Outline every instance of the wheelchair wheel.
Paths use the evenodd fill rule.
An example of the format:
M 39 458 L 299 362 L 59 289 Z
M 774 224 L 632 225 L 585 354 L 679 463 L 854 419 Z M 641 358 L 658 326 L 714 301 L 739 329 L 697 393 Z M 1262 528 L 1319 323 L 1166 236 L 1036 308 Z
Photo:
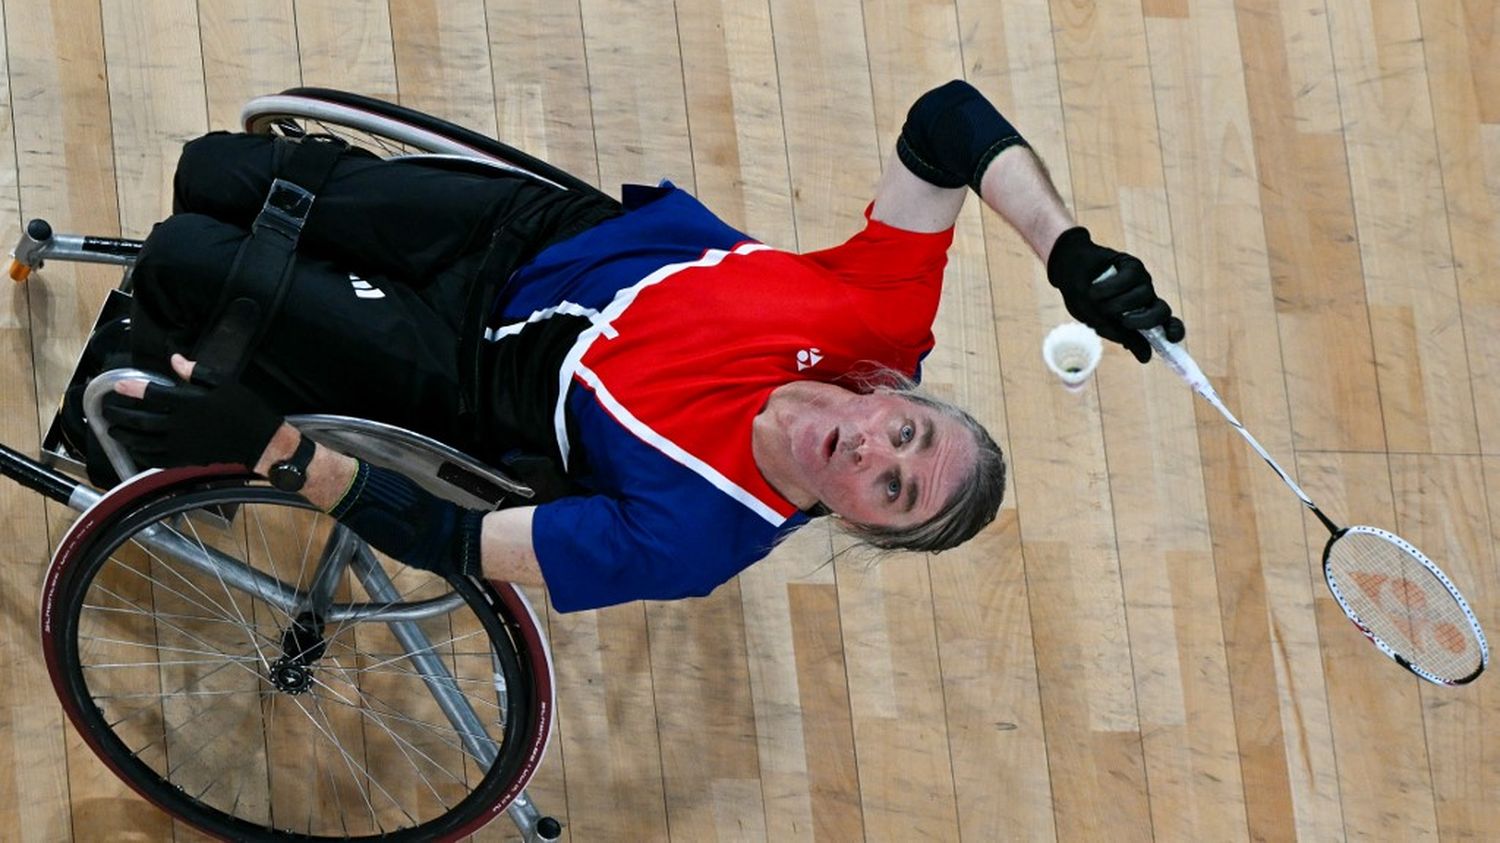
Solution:
M 175 817 L 225 839 L 430 841 L 457 839 L 491 820 L 521 792 L 544 752 L 552 720 L 551 675 L 544 642 L 530 609 L 513 589 L 467 579 L 451 581 L 386 560 L 299 497 L 266 486 L 253 477 L 204 468 L 146 474 L 110 493 L 76 522 L 59 547 L 44 585 L 43 636 L 47 663 L 64 708 L 93 751 L 135 790 Z
M 247 132 L 301 137 L 305 134 L 329 134 L 386 157 L 432 154 L 478 159 L 507 170 L 524 173 L 564 189 L 600 193 L 594 186 L 544 161 L 494 139 L 433 116 L 381 100 L 331 89 L 303 87 L 252 100 L 242 109 L 241 122 Z

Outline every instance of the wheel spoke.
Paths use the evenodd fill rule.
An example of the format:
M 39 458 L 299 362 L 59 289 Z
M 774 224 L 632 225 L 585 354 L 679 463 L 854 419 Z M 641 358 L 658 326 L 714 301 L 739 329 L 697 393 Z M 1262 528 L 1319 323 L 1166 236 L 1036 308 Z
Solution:
M 435 768 L 441 770 L 460 784 L 464 784 L 462 779 L 454 775 L 421 749 L 395 733 L 386 723 L 379 712 L 370 707 L 341 702 L 341 704 L 350 705 L 363 713 L 390 737 L 392 741 L 422 779 L 432 793 L 446 807 L 450 807 L 408 753 L 406 747 L 420 755 Z M 363 699 L 365 695 L 356 688 L 356 692 Z
M 243 613 L 240 609 L 239 605 L 219 569 L 215 567 L 215 577 L 229 602 L 247 632 L 250 628 L 250 624 L 246 621 Z M 186 519 L 186 523 L 193 534 L 205 556 L 208 556 L 208 549 L 198 532 L 191 519 Z M 269 667 L 270 662 L 261 650 L 258 642 L 251 635 L 251 639 L 266 666 Z
M 214 486 L 126 509 L 70 561 L 81 572 L 56 599 L 66 618 L 67 661 L 88 727 L 103 738 L 99 751 L 130 780 L 174 813 L 194 810 L 251 824 L 249 836 L 292 834 L 324 839 L 383 834 L 431 823 L 458 811 L 485 811 L 488 806 L 468 797 L 477 787 L 496 795 L 505 784 L 496 766 L 507 735 L 502 679 L 513 671 L 515 641 L 478 595 L 447 591 L 454 586 L 381 558 L 362 559 L 383 566 L 374 586 L 341 555 L 350 549 L 326 515 L 258 484 Z M 288 632 L 306 606 L 281 602 L 286 594 L 334 597 L 342 617 L 313 637 Z M 362 608 L 377 612 L 450 599 L 442 611 L 406 622 L 351 615 Z M 310 684 L 305 693 L 276 690 L 269 671 L 272 664 L 308 670 Z M 184 513 L 220 506 L 236 507 L 229 532 Z M 139 533 L 177 527 L 165 546 Z M 294 650 L 317 644 L 319 658 L 297 663 Z M 351 565 L 333 581 L 328 565 Z M 370 600 L 369 587 L 390 599 Z
M 449 734 L 454 736 L 454 743 L 448 744 L 449 748 L 454 749 L 468 756 L 479 765 L 486 766 L 486 762 L 463 747 L 462 738 L 467 737 L 494 742 L 494 738 L 486 732 L 472 733 L 462 731 L 451 725 L 446 726 L 399 714 L 384 700 L 374 694 L 363 691 L 358 691 L 361 698 L 375 701 L 385 707 L 385 711 L 378 712 L 372 707 L 363 707 L 345 702 L 344 704 L 369 712 L 374 716 L 380 716 L 412 725 L 433 734 L 440 740 L 446 740 L 442 735 Z
M 263 548 L 268 562 L 271 568 L 271 574 L 278 581 L 282 581 L 275 563 L 275 555 L 272 551 L 259 518 L 254 518 L 257 531 L 260 535 Z M 262 592 L 258 594 L 262 601 L 269 605 L 289 623 L 293 621 L 291 614 L 265 597 L 265 593 Z M 301 583 L 303 580 L 300 573 L 294 583 Z M 241 510 L 243 516 L 247 512 L 248 507 Z M 249 541 L 247 536 L 247 556 Z M 244 520 L 250 520 L 247 516 Z

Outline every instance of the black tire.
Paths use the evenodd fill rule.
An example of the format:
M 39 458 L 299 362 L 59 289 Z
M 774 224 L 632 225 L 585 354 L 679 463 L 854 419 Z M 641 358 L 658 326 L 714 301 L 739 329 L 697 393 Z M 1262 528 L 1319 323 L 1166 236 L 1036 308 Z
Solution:
M 313 87 L 295 87 L 270 97 L 257 98 L 246 105 L 241 118 L 246 131 L 260 133 L 273 130 L 278 121 L 308 121 L 307 131 L 340 134 L 339 128 L 347 128 L 362 134 L 345 139 L 386 155 L 420 152 L 469 156 L 487 158 L 539 177 L 564 189 L 603 195 L 597 188 L 569 173 L 507 144 L 445 120 L 382 100 L 337 90 Z M 401 130 L 406 127 L 433 137 L 412 136 Z M 388 147 L 381 143 L 381 138 L 394 144 Z M 333 106 L 337 110 L 327 110 L 319 106 Z
M 342 571 L 329 615 L 311 621 L 266 598 L 269 590 L 230 586 L 164 550 L 151 536 L 175 535 L 233 557 L 287 585 L 310 591 L 318 538 L 334 535 L 329 518 L 295 495 L 277 491 L 250 477 L 189 469 L 144 476 L 118 489 L 81 517 L 61 543 L 44 587 L 43 640 L 50 672 L 64 708 L 92 750 L 131 787 L 174 817 L 225 839 L 430 841 L 459 839 L 488 822 L 521 791 L 543 754 L 552 716 L 550 667 L 530 610 L 482 581 L 442 579 L 371 556 L 402 594 L 401 606 L 442 596 L 454 609 L 413 622 L 469 710 L 485 736 L 469 743 L 442 709 L 408 650 L 383 620 L 348 618 L 348 610 L 376 606 L 350 569 Z M 303 554 L 295 574 L 274 561 L 281 547 Z M 312 646 L 313 655 L 298 662 L 295 652 Z

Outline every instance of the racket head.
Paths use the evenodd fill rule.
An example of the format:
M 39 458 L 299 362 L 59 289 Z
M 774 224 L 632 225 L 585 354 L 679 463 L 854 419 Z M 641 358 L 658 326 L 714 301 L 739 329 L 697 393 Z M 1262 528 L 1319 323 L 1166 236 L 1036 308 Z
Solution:
M 1453 686 L 1471 683 L 1488 666 L 1489 652 L 1486 637 L 1470 606 L 1446 574 L 1422 552 L 1401 537 L 1380 528 L 1360 525 L 1336 530 L 1325 546 L 1322 560 L 1325 579 L 1340 608 L 1370 641 L 1389 657 L 1418 676 L 1436 684 Z

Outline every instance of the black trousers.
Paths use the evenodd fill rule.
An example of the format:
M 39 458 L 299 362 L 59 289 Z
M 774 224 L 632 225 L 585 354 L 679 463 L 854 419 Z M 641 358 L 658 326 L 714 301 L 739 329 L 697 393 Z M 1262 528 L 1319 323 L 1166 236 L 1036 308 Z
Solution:
M 387 162 L 353 149 L 343 154 L 315 201 L 300 237 L 290 289 L 241 379 L 283 413 L 336 413 L 379 420 L 427 434 L 470 452 L 495 450 L 477 447 L 481 424 L 471 412 L 475 356 L 485 308 L 512 271 L 541 249 L 620 212 L 618 203 L 595 195 L 563 191 L 521 176 L 473 175 L 407 162 Z M 225 276 L 264 201 L 285 144 L 262 136 L 214 133 L 187 143 L 178 165 L 174 187 L 174 215 L 154 228 L 135 266 L 131 351 L 138 366 L 167 373 L 170 353 L 192 354 L 224 295 Z

